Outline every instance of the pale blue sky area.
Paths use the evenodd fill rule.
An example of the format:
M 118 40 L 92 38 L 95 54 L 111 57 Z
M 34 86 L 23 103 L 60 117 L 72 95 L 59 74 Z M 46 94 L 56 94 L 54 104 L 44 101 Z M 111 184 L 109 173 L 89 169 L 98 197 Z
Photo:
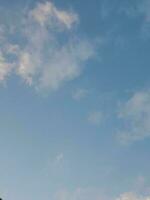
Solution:
M 0 0 L 0 164 L 0 196 L 5 200 L 95 200 L 148 200 L 150 196 L 150 113 L 150 55 L 150 0 L 69 0 L 25 0 Z

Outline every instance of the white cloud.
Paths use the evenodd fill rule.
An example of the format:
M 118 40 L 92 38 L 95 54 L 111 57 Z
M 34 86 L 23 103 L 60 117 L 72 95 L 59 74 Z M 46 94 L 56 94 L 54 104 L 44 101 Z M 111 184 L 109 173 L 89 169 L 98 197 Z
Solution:
M 32 77 L 36 72 L 36 66 L 37 62 L 34 63 L 34 57 L 33 59 L 32 54 L 29 54 L 26 50 L 25 52 L 21 52 L 20 54 L 20 58 L 19 62 L 20 60 L 18 71 L 18 73 L 26 82 L 27 83 L 30 85 L 32 85 Z
M 120 197 L 115 200 L 150 200 L 150 196 L 142 196 L 141 194 L 141 196 L 131 192 L 127 193 L 125 193 L 120 195 Z
M 75 40 L 69 39 L 63 44 L 60 42 L 58 34 L 59 34 L 61 30 L 62 37 L 65 33 L 61 26 L 64 26 L 65 30 L 70 29 L 77 20 L 77 15 L 73 13 L 65 11 L 61 11 L 56 8 L 52 3 L 48 2 L 44 4 L 38 4 L 37 7 L 30 11 L 29 18 L 26 22 L 25 37 L 26 35 L 27 43 L 24 50 L 20 55 L 20 65 L 17 71 L 20 76 L 28 83 L 38 89 L 47 88 L 53 90 L 57 89 L 66 82 L 72 80 L 80 75 L 82 71 L 82 64 L 87 60 L 94 55 L 94 46 L 86 40 L 81 40 L 79 39 Z
M 54 4 L 50 2 L 45 2 L 47 3 L 39 3 L 36 8 L 35 8 L 30 12 L 30 16 L 42 26 L 44 26 L 46 24 L 53 25 L 57 23 L 60 23 L 64 25 L 69 29 L 73 26 L 72 25 L 78 21 L 78 15 L 76 13 L 67 11 L 60 10 L 56 8 Z
M 128 101 L 121 105 L 119 113 L 119 117 L 122 121 L 123 120 L 124 125 L 123 130 L 120 130 L 118 134 L 118 137 L 121 142 L 126 143 L 132 142 L 145 139 L 145 138 L 150 137 L 150 91 L 148 90 L 146 91 L 140 91 L 135 93 Z
M 130 192 L 128 193 L 121 194 L 119 198 L 116 199 L 118 200 L 136 200 L 140 198 L 136 198 L 138 197 L 133 193 Z
M 91 112 L 88 117 L 88 121 L 92 124 L 94 125 L 98 125 L 102 123 L 104 119 L 104 114 L 100 111 L 93 111 L 95 112 Z
M 72 92 L 72 97 L 73 99 L 78 101 L 84 98 L 88 95 L 89 91 L 87 89 L 79 88 L 81 89 L 77 89 Z
M 82 71 L 82 63 L 87 60 L 93 55 L 94 51 L 92 46 L 90 47 L 88 43 L 84 41 L 78 41 L 79 43 L 77 44 L 70 42 L 64 46 L 59 49 L 54 50 L 53 55 L 53 56 L 45 66 L 45 69 L 44 69 L 39 81 L 40 81 L 40 86 L 46 88 L 57 89 L 64 83 L 68 81 L 72 80 L 80 75 Z
M 18 36 L 23 39 L 21 44 L 12 44 L 5 41 L 3 48 L 5 49 L 5 53 L 3 57 L 7 60 L 8 54 L 13 54 L 15 57 L 15 62 L 13 70 L 19 76 L 30 86 L 34 86 L 33 87 L 38 90 L 43 89 L 55 90 L 61 87 L 65 83 L 74 79 L 82 73 L 83 67 L 86 61 L 95 55 L 95 44 L 85 39 L 81 39 L 75 35 L 75 31 L 70 31 L 79 20 L 78 16 L 75 12 L 71 11 L 67 11 L 58 9 L 53 3 L 49 2 L 42 3 L 38 3 L 33 9 L 26 13 L 26 17 L 22 16 L 23 25 L 17 32 Z M 10 73 L 9 67 L 3 59 L 3 64 L 0 65 L 1 71 L 1 80 L 4 80 L 7 74 Z M 65 38 L 65 41 L 62 39 Z

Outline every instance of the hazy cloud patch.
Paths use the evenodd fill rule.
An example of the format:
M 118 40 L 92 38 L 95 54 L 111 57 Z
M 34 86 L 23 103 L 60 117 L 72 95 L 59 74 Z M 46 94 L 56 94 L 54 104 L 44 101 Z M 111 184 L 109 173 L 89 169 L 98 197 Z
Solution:
M 135 141 L 142 140 L 146 138 L 150 137 L 150 91 L 148 90 L 144 91 L 140 91 L 136 92 L 124 103 L 120 106 L 119 114 L 119 118 L 122 120 L 123 124 L 123 128 L 119 132 L 117 135 L 118 138 L 120 142 L 125 143 L 131 143 Z

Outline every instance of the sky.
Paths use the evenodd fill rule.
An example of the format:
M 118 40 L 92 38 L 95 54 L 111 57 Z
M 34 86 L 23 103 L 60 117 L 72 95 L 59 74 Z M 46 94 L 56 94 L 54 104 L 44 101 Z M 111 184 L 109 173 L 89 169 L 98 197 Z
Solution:
M 150 200 L 150 195 L 150 111 L 150 27 L 150 0 L 60 0 L 0 0 L 0 197 L 4 200 L 104 200 Z

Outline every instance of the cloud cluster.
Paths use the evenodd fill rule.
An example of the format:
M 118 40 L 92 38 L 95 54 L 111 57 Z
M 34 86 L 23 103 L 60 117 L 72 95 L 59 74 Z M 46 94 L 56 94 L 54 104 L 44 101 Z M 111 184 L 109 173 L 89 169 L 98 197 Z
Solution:
M 37 89 L 47 89 L 56 90 L 66 82 L 72 80 L 80 75 L 82 71 L 84 63 L 89 59 L 95 54 L 95 45 L 87 40 L 85 39 L 81 39 L 74 34 L 76 25 L 79 21 L 78 15 L 72 11 L 65 11 L 57 8 L 53 3 L 49 2 L 39 3 L 31 10 L 26 13 L 25 18 L 23 15 L 22 18 L 23 24 L 17 32 L 16 35 L 20 33 L 19 37 L 23 39 L 19 44 L 12 44 L 8 42 L 11 38 L 6 38 L 3 42 L 3 48 L 0 49 L 0 53 L 4 49 L 6 50 L 0 54 L 0 82 L 4 81 L 7 76 L 14 72 L 22 78 L 28 85 L 32 86 Z M 3 32 L 1 29 L 0 34 L 0 38 L 3 38 Z M 12 63 L 12 58 L 13 60 L 13 66 Z M 9 48 L 5 47 L 9 46 Z
M 120 109 L 119 114 L 120 119 L 123 120 L 124 125 L 123 130 L 120 131 L 118 135 L 120 141 L 124 143 L 128 143 L 136 141 L 141 140 L 147 137 L 150 137 L 150 91 L 148 90 L 144 91 L 140 91 L 135 93 L 128 101 L 121 105 Z

